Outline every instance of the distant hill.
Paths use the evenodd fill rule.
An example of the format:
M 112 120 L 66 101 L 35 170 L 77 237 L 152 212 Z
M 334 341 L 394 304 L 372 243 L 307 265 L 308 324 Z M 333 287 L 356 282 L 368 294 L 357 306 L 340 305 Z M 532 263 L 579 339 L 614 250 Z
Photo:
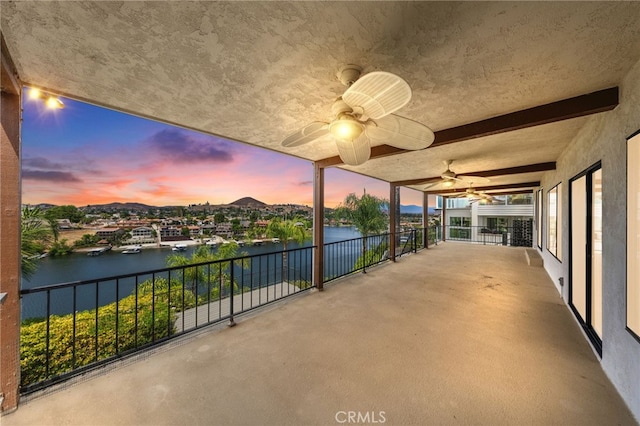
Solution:
M 115 202 L 113 203 L 97 205 L 87 205 L 80 208 L 89 209 L 112 210 L 118 210 L 137 211 L 135 210 L 145 211 L 157 209 L 159 207 L 144 204 L 140 203 L 133 203 L 129 202 L 125 203 Z
M 422 206 L 412 205 L 401 205 L 400 208 L 400 213 L 403 214 L 422 214 Z M 435 209 L 429 206 L 428 210 L 428 214 L 435 214 Z
M 231 205 L 243 207 L 264 207 L 268 205 L 251 197 L 244 197 L 228 204 Z

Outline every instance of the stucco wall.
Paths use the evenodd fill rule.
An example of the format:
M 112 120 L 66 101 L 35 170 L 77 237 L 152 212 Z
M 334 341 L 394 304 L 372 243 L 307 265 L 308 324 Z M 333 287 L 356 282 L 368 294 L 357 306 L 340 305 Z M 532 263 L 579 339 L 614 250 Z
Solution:
M 561 293 L 564 300 L 568 302 L 569 230 L 569 180 L 598 161 L 602 160 L 603 187 L 603 336 L 602 367 L 616 387 L 636 417 L 640 420 L 640 344 L 625 330 L 626 314 L 626 138 L 640 128 L 640 61 L 628 74 L 620 85 L 620 104 L 615 110 L 593 116 L 557 160 L 556 171 L 546 173 L 541 183 L 545 193 L 544 210 L 547 215 L 546 192 L 560 181 L 563 185 L 562 204 L 563 258 L 561 263 L 545 249 L 546 236 L 543 236 L 542 254 L 545 268 Z M 557 280 L 563 276 L 565 285 L 560 287 Z M 548 225 L 543 218 L 545 234 Z

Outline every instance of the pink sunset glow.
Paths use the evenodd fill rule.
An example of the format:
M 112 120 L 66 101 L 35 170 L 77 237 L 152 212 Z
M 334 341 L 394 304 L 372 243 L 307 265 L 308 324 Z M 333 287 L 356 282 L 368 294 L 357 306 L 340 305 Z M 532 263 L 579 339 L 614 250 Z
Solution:
M 312 205 L 313 167 L 310 162 L 282 154 L 155 122 L 70 100 L 65 100 L 66 108 L 45 114 L 40 105 L 24 101 L 22 173 L 23 185 L 23 204 L 49 203 L 58 205 L 69 204 L 80 206 L 118 202 L 135 202 L 158 206 L 208 203 L 226 204 L 245 196 L 250 196 L 268 204 L 293 204 Z M 338 169 L 327 169 L 325 176 L 325 205 L 334 208 L 351 192 L 359 194 L 366 188 L 367 192 L 385 198 L 389 197 L 390 184 Z M 422 205 L 422 193 L 402 188 L 402 204 Z

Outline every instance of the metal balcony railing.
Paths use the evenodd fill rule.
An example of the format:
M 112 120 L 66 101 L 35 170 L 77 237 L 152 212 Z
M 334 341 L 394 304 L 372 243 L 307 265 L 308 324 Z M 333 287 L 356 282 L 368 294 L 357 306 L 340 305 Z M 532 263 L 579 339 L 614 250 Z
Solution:
M 532 247 L 533 241 L 532 228 L 527 226 L 505 227 L 490 228 L 481 226 L 448 226 L 445 226 L 445 239 L 449 241 L 459 241 L 478 244 L 489 245 L 517 246 L 528 247 Z
M 313 251 L 317 247 L 303 247 L 290 250 L 246 256 L 95 279 L 36 287 L 21 290 L 23 319 L 21 327 L 21 393 L 27 394 L 99 366 L 208 325 L 227 321 L 233 326 L 234 316 L 312 288 Z M 324 244 L 324 283 L 389 260 L 391 233 Z M 440 236 L 437 228 L 396 232 L 396 257 L 419 250 L 427 244 L 435 244 Z
M 233 324 L 236 315 L 301 292 L 311 288 L 312 255 L 314 247 L 305 247 L 296 249 L 248 256 L 97 279 L 51 285 L 21 290 L 22 308 L 26 316 L 21 325 L 21 393 L 28 393 L 60 381 L 89 369 L 210 324 L 227 321 Z

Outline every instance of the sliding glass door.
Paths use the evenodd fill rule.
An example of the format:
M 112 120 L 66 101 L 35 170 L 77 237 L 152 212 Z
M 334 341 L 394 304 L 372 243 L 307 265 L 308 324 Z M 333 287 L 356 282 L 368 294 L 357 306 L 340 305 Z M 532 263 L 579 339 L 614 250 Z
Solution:
M 582 325 L 597 351 L 601 354 L 602 346 L 602 233 L 602 172 L 600 162 L 570 180 L 570 306 Z

